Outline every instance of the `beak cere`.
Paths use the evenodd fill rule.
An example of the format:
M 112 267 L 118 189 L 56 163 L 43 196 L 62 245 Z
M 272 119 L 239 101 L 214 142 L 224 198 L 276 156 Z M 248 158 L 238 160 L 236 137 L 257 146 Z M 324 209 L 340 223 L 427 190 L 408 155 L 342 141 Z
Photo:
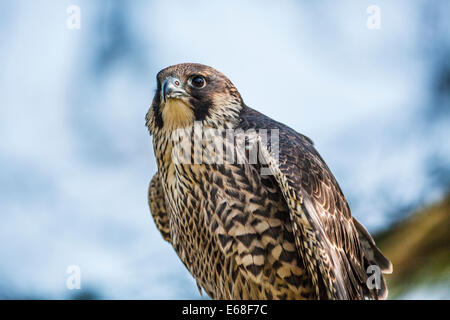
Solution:
M 164 126 L 169 129 L 183 128 L 193 123 L 194 117 L 193 109 L 181 98 L 189 96 L 186 91 L 182 88 L 182 84 L 180 80 L 174 77 L 168 76 L 163 82 L 161 87 L 162 115 Z
M 186 95 L 186 93 L 181 87 L 181 81 L 176 78 L 172 77 L 168 77 L 163 81 L 161 91 L 161 95 L 163 102 L 164 100 L 165 103 L 168 98 L 174 98 Z

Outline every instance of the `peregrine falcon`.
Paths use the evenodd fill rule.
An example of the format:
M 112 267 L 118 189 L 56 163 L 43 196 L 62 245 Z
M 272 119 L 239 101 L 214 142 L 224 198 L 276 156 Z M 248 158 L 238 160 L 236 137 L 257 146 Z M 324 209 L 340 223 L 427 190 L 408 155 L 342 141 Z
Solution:
M 211 67 L 193 63 L 183 63 L 163 69 L 157 75 L 157 89 L 146 117 L 146 124 L 152 137 L 158 171 L 152 178 L 148 193 L 150 211 L 163 238 L 171 244 L 179 257 L 196 281 L 199 291 L 204 290 L 212 299 L 383 299 L 388 296 L 383 274 L 392 272 L 392 264 L 383 255 L 366 229 L 352 216 L 346 200 L 335 178 L 309 138 L 247 106 L 236 88 L 226 76 Z

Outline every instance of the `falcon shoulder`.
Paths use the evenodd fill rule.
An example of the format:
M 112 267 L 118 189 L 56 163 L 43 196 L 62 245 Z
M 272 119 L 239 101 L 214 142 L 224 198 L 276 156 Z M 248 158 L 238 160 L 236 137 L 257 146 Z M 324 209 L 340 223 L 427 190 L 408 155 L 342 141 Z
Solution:
M 381 274 L 381 287 L 371 291 L 366 284 L 368 276 L 366 272 L 368 266 L 376 264 L 386 273 L 392 270 L 391 264 L 376 247 L 372 238 L 361 224 L 355 223 L 346 200 L 337 182 L 329 169 L 314 147 L 310 139 L 250 108 L 246 107 L 241 114 L 240 127 L 245 130 L 279 129 L 279 141 L 278 148 L 270 144 L 270 137 L 263 143 L 260 136 L 259 148 L 265 163 L 270 169 L 280 189 L 289 208 L 289 213 L 298 253 L 304 260 L 315 287 L 317 296 L 323 299 L 346 299 L 385 298 L 388 292 Z

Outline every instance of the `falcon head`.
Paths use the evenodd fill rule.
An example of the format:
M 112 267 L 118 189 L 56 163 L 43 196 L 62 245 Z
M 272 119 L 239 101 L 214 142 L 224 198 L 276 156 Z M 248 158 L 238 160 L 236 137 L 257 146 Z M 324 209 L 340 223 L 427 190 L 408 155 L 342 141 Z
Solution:
M 243 103 L 241 96 L 229 79 L 221 73 L 213 68 L 204 65 L 193 63 L 184 63 L 165 68 L 157 74 L 157 89 L 151 106 L 146 118 L 149 129 L 152 134 L 159 130 L 173 130 L 190 126 L 196 121 L 200 121 L 204 124 L 212 127 L 223 128 L 231 127 L 236 122 Z

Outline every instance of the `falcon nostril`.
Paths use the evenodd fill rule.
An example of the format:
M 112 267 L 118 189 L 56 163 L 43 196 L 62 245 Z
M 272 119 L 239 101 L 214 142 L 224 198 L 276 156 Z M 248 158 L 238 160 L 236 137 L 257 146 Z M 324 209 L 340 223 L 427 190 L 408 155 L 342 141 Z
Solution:
M 180 82 L 177 80 L 175 80 L 174 83 L 177 87 L 178 86 L 180 85 Z

